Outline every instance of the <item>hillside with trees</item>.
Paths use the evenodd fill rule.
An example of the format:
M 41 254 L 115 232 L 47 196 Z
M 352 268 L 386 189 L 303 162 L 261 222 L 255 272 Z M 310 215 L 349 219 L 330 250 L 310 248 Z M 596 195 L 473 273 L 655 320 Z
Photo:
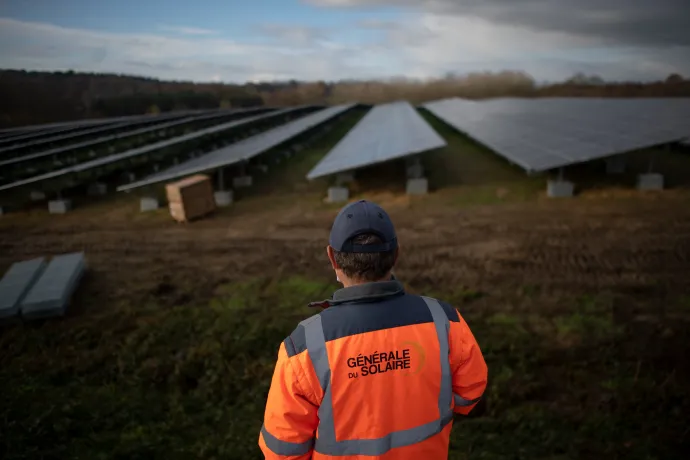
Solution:
M 118 116 L 189 109 L 208 109 L 222 107 L 245 107 L 262 105 L 281 106 L 304 104 L 334 104 L 346 102 L 380 103 L 403 99 L 416 103 L 456 96 L 473 99 L 503 97 L 690 97 L 690 81 L 679 75 L 670 75 L 666 80 L 649 83 L 621 82 L 607 82 L 595 75 L 577 74 L 562 83 L 538 84 L 533 77 L 523 72 L 515 71 L 473 73 L 465 75 L 448 74 L 441 78 L 422 80 L 399 78 L 371 81 L 344 80 L 335 82 L 264 82 L 239 85 L 216 83 L 198 83 L 178 81 L 161 81 L 156 79 L 123 75 L 67 72 L 35 72 L 7 70 L 0 72 L 0 128 L 90 118 Z

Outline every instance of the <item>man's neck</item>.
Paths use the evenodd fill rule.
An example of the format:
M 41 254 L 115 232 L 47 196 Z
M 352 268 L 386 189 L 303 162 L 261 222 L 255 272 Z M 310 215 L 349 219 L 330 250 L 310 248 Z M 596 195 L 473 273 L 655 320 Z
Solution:
M 365 281 L 349 279 L 347 280 L 342 280 L 343 288 L 347 288 L 365 284 L 367 284 L 375 282 L 381 282 L 390 281 L 394 279 L 394 278 L 391 273 L 385 277 L 379 280 L 375 281 Z

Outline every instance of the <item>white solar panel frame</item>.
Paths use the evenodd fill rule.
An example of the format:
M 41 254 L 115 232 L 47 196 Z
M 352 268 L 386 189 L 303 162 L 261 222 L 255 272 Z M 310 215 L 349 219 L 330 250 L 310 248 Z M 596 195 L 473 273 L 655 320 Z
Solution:
M 308 180 L 356 169 L 447 146 L 446 141 L 434 130 L 408 102 L 400 101 L 393 103 L 378 105 L 370 110 L 307 175 Z

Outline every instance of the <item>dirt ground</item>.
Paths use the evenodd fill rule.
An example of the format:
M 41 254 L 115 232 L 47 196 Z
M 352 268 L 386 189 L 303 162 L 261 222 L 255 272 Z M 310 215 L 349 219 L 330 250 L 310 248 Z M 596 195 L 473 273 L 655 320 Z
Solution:
M 639 299 L 640 295 L 661 300 L 666 296 L 690 294 L 690 208 L 686 196 L 631 199 L 548 201 L 457 208 L 437 205 L 434 199 L 411 199 L 406 196 L 373 194 L 372 198 L 387 208 L 396 224 L 403 249 L 397 273 L 411 285 L 443 287 L 461 284 L 483 291 L 514 288 L 524 285 L 539 286 L 542 292 L 566 292 L 572 296 L 610 290 Z M 102 294 L 97 300 L 102 307 L 122 301 L 137 303 L 158 297 L 162 285 L 179 286 L 175 289 L 189 299 L 205 299 L 213 293 L 215 287 L 227 282 L 267 273 L 298 273 L 321 276 L 329 271 L 324 252 L 330 226 L 337 209 L 321 204 L 315 196 L 311 203 L 298 202 L 287 206 L 270 205 L 257 198 L 202 221 L 176 225 L 163 208 L 152 215 L 137 215 L 137 201 L 120 198 L 103 214 L 86 209 L 63 216 L 43 216 L 27 222 L 18 218 L 6 217 L 0 226 L 0 267 L 6 269 L 15 261 L 38 256 L 76 251 L 86 251 L 92 279 L 87 286 Z

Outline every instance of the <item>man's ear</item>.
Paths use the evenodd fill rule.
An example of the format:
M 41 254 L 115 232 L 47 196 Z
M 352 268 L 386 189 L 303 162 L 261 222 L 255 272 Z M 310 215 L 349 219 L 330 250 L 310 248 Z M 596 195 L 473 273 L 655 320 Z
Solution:
M 333 248 L 329 245 L 326 249 L 327 249 L 327 254 L 328 258 L 331 263 L 333 269 L 335 270 L 339 268 L 335 259 Z

